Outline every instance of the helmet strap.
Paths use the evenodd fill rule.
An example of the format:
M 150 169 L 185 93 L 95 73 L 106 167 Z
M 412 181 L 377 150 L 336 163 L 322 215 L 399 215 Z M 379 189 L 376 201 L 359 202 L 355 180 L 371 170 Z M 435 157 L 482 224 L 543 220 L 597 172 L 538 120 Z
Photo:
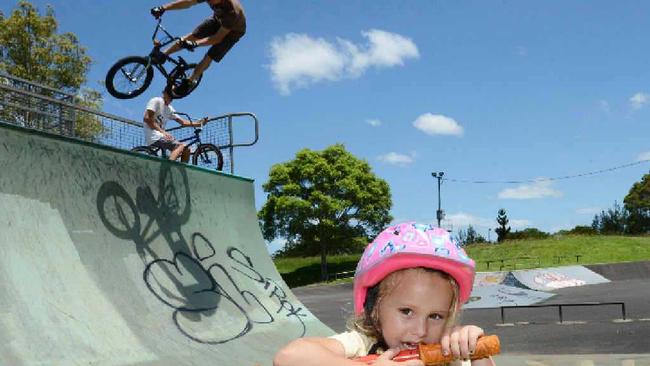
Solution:
M 375 284 L 377 285 L 371 287 L 367 289 L 366 297 L 364 303 L 364 311 L 367 316 L 370 316 L 375 305 L 377 298 L 379 294 L 379 284 Z

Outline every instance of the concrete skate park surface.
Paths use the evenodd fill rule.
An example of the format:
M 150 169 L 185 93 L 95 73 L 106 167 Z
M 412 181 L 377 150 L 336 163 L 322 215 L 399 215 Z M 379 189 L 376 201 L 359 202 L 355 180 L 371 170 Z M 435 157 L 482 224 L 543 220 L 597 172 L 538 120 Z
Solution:
M 0 123 L 0 365 L 20 366 L 27 365 L 140 365 L 271 365 L 273 355 L 283 345 L 296 337 L 331 334 L 344 329 L 344 321 L 351 309 L 351 285 L 303 288 L 290 291 L 275 269 L 258 228 L 251 180 L 54 136 Z M 626 301 L 631 322 L 615 322 L 616 311 L 600 308 L 587 322 L 559 325 L 545 318 L 539 324 L 500 326 L 496 309 L 467 310 L 465 319 L 501 336 L 505 355 L 498 358 L 498 365 L 569 365 L 592 361 L 599 365 L 649 365 L 647 356 L 630 354 L 648 352 L 650 307 L 647 281 L 636 276 L 618 281 L 555 291 L 552 301 Z M 629 271 L 605 266 L 591 270 L 624 278 Z M 585 357 L 561 356 L 565 353 L 581 353 Z
M 606 278 L 610 275 L 609 282 L 553 290 L 554 296 L 537 304 L 557 304 L 595 302 L 625 302 L 627 320 L 621 320 L 620 306 L 589 306 L 563 309 L 564 322 L 559 324 L 557 307 L 508 309 L 506 324 L 501 323 L 500 308 L 467 309 L 463 312 L 462 323 L 480 325 L 489 334 L 497 334 L 501 340 L 503 355 L 497 358 L 497 365 L 650 365 L 650 267 L 650 262 L 635 262 L 584 266 Z M 345 330 L 345 321 L 352 315 L 352 285 L 348 283 L 329 286 L 309 286 L 293 289 L 294 294 L 322 321 L 336 331 Z
M 280 347 L 295 338 L 307 335 L 327 335 L 333 333 L 299 302 L 283 282 L 270 258 L 258 227 L 251 180 L 161 160 L 0 124 L 0 366 L 42 365 L 52 366 L 81 365 L 271 365 L 273 356 Z

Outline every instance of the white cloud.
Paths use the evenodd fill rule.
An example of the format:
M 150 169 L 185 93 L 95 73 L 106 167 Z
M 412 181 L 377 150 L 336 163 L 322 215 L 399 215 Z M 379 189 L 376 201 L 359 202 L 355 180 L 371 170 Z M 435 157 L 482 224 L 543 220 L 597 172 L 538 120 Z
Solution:
M 645 93 L 639 92 L 630 97 L 629 100 L 630 104 L 633 109 L 637 110 L 643 108 L 649 101 L 650 103 L 650 95 L 649 95 Z
M 641 161 L 650 160 L 650 151 L 646 152 L 644 152 L 639 155 L 637 159 L 637 161 Z
M 488 229 L 497 227 L 496 214 L 494 218 L 484 218 L 461 212 L 457 213 L 446 216 L 445 220 L 452 224 L 455 230 L 468 227 L 470 225 L 476 229 Z M 522 229 L 531 226 L 531 221 L 524 219 L 509 219 L 508 225 L 513 229 Z
M 333 45 L 321 38 L 312 38 L 306 35 L 290 33 L 281 38 L 274 38 L 271 43 L 271 51 L 272 63 L 270 67 L 272 79 L 282 94 L 286 95 L 290 93 L 291 87 L 300 87 L 315 82 L 326 80 L 336 80 L 341 77 L 345 64 L 345 59 Z
M 411 152 L 411 155 L 407 155 L 394 152 L 390 152 L 380 156 L 379 155 L 377 159 L 385 163 L 394 165 L 405 166 L 413 163 L 416 154 Z
M 421 115 L 413 122 L 413 126 L 418 129 L 429 135 L 452 135 L 461 136 L 463 133 L 463 127 L 458 122 L 451 118 L 443 115 L 435 115 L 430 113 L 426 113 Z
M 370 119 L 366 120 L 366 124 L 367 123 L 373 127 L 377 127 L 381 125 L 383 123 L 380 120 L 376 119 Z
M 292 89 L 303 87 L 321 81 L 332 81 L 348 78 L 358 77 L 371 67 L 381 68 L 399 66 L 403 65 L 405 60 L 420 57 L 417 47 L 413 41 L 401 35 L 374 29 L 362 32 L 362 36 L 368 41 L 365 45 L 357 45 L 348 40 L 337 38 L 336 43 L 330 42 L 322 38 L 314 38 L 306 34 L 299 34 L 291 33 L 273 39 L 270 45 L 271 63 L 270 67 L 272 80 L 282 95 L 289 95 Z
M 519 230 L 529 227 L 531 227 L 531 223 L 529 220 L 521 219 L 509 219 L 509 223 L 508 224 L 512 229 Z
M 584 208 L 580 208 L 576 209 L 576 213 L 581 214 L 588 215 L 592 215 L 597 214 L 601 212 L 601 208 L 595 207 L 586 207 Z
M 452 224 L 454 228 L 462 228 L 467 227 L 470 225 L 476 228 L 480 227 L 485 228 L 490 228 L 496 225 L 495 219 L 490 219 L 482 218 L 469 214 L 462 212 L 451 214 L 452 215 L 446 215 L 445 219 Z
M 549 181 L 540 180 L 531 184 L 527 184 L 521 185 L 515 188 L 511 188 L 505 189 L 498 194 L 498 198 L 503 199 L 534 199 L 548 197 L 561 197 L 562 195 L 561 191 L 556 190 L 551 187 L 552 183 Z
M 398 34 L 375 29 L 370 30 L 362 33 L 363 36 L 368 39 L 369 44 L 362 48 L 349 41 L 342 39 L 338 39 L 339 44 L 342 46 L 350 60 L 349 71 L 352 76 L 360 76 L 368 67 L 385 67 L 402 66 L 405 59 L 412 58 L 419 58 L 419 53 L 417 47 L 411 40 Z

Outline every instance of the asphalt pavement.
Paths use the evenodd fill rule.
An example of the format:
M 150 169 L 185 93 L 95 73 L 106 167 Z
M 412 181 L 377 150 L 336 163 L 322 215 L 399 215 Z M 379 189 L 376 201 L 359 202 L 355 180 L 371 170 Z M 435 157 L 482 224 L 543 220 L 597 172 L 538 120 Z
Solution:
M 503 357 L 499 358 L 498 364 L 505 365 L 525 364 L 532 365 L 578 364 L 583 365 L 650 365 L 650 273 L 640 272 L 632 276 L 616 276 L 612 282 L 554 290 L 555 296 L 539 304 L 568 304 L 598 302 L 621 302 L 625 304 L 625 320 L 620 305 L 584 306 L 562 307 L 563 322 L 559 321 L 558 307 L 527 308 L 507 309 L 503 322 L 500 308 L 470 309 L 463 312 L 462 323 L 478 325 L 485 329 L 486 333 L 499 335 L 501 341 Z M 317 318 L 337 332 L 345 331 L 346 321 L 352 314 L 352 283 L 331 285 L 318 285 L 296 288 L 292 290 L 300 300 Z M 615 271 L 616 265 L 609 265 L 609 271 Z

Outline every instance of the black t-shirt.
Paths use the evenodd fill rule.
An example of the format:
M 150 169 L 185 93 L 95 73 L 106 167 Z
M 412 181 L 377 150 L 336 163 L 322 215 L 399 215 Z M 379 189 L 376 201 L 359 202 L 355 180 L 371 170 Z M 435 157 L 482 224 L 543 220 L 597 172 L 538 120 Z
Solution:
M 233 32 L 242 35 L 246 32 L 246 21 L 243 9 L 238 2 L 231 0 L 223 0 L 218 4 L 208 4 L 213 11 L 213 16 L 218 19 L 223 26 L 229 29 Z M 206 2 L 208 0 L 197 0 L 198 3 Z

